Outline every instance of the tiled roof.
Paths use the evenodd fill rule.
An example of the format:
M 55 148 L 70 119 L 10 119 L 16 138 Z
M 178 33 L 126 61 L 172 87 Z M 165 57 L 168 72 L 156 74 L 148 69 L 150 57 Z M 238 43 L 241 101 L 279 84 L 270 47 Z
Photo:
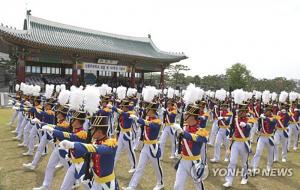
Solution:
M 53 49 L 65 49 L 77 52 L 82 51 L 96 53 L 108 53 L 113 54 L 139 57 L 149 59 L 156 59 L 171 62 L 175 62 L 188 58 L 182 53 L 170 53 L 161 51 L 157 48 L 149 37 L 132 37 L 102 32 L 54 22 L 28 15 L 25 24 L 25 30 L 18 30 L 2 26 L 0 26 L 0 35 L 15 40 L 35 45 L 41 45 Z

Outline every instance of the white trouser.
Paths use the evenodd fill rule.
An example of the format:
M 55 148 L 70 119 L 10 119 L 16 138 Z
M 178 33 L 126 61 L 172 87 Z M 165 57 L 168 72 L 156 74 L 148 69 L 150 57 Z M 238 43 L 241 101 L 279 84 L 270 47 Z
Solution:
M 226 137 L 226 133 L 227 129 L 225 128 L 219 128 L 218 132 L 217 133 L 216 141 L 214 149 L 214 158 L 217 162 L 218 161 L 220 160 L 221 144 L 223 143 L 225 146 L 225 159 L 228 159 L 229 157 L 229 144 L 230 142 L 227 136 Z
M 19 128 L 18 126 L 17 134 L 17 138 L 20 139 L 22 138 L 24 129 L 28 121 L 27 120 L 25 116 L 23 116 L 22 123 L 21 121 Z
M 115 157 L 115 167 L 117 162 L 119 158 L 121 153 L 122 153 L 123 149 L 126 149 L 131 165 L 131 168 L 136 168 L 136 157 L 135 153 L 133 149 L 133 139 L 132 141 L 133 134 L 134 133 L 130 132 L 131 140 L 126 141 L 125 139 L 124 141 L 124 135 L 126 135 L 122 132 L 120 132 L 118 139 L 118 145 Z
M 274 155 L 274 160 L 276 160 L 277 161 L 279 156 L 278 153 L 279 146 L 281 143 L 282 147 L 282 157 L 283 159 L 287 159 L 287 152 L 288 138 L 284 136 L 284 134 L 283 130 L 279 130 L 277 129 L 274 136 L 274 142 L 275 146 Z
M 72 186 L 76 183 L 80 183 L 81 182 L 81 178 L 80 179 L 76 179 L 75 174 L 75 173 L 77 169 L 75 166 L 75 164 L 72 164 L 68 169 L 65 176 L 62 184 L 60 188 L 60 190 L 72 190 Z M 82 186 L 84 190 L 88 190 L 90 189 L 88 185 L 89 184 L 83 183 L 82 182 Z M 80 176 L 82 177 L 84 176 Z
M 38 146 L 37 150 L 34 157 L 34 160 L 32 161 L 32 165 L 37 166 L 38 163 L 41 157 L 43 152 L 46 152 L 44 151 L 48 148 L 46 147 L 48 143 L 47 134 L 48 133 L 44 132 L 44 135 L 41 137 L 40 142 Z
M 31 121 L 27 122 L 27 123 L 23 131 L 23 144 L 27 146 L 28 146 L 29 141 L 29 137 L 30 131 L 33 126 L 30 122 Z
M 193 161 L 181 159 L 176 173 L 176 177 L 174 186 L 174 190 L 182 190 L 186 189 L 184 187 L 187 180 L 188 175 L 189 176 L 191 177 L 191 170 Z M 204 186 L 202 181 L 198 183 L 194 183 L 195 189 L 196 190 L 204 190 Z
M 253 142 L 254 142 L 254 137 L 258 129 L 258 122 L 255 122 L 253 125 L 253 126 L 250 131 L 250 141 Z
M 167 138 L 168 138 L 168 136 L 171 141 L 171 156 L 175 156 L 175 152 L 176 138 L 174 129 L 170 126 L 166 125 L 163 130 L 162 134 L 159 141 L 160 141 L 161 154 L 161 158 L 163 158 L 165 145 Z
M 206 144 L 214 145 L 217 132 L 219 127 L 218 126 L 218 120 L 216 119 L 214 119 L 213 122 L 210 134 L 208 143 Z
M 21 123 L 22 125 L 23 119 L 23 115 L 21 111 L 18 111 L 18 121 L 16 129 L 17 134 L 20 128 Z
M 30 131 L 29 138 L 28 147 L 28 151 L 31 153 L 33 153 L 34 149 L 35 142 L 38 131 L 36 124 L 35 126 L 34 124 Z
M 235 174 L 236 166 L 238 161 L 238 157 L 241 156 L 241 160 L 243 175 L 242 173 L 244 179 L 248 179 L 248 158 L 249 154 L 245 146 L 245 144 L 244 142 L 240 142 L 234 141 L 231 147 L 230 162 L 228 166 L 228 173 L 225 179 L 226 181 L 232 183 Z
M 136 131 L 136 136 L 134 140 L 134 150 L 137 149 L 141 142 L 140 140 L 141 134 L 141 129 L 139 126 Z
M 52 183 L 55 170 L 56 165 L 60 162 L 61 163 L 63 164 L 66 169 L 70 166 L 69 165 L 66 159 L 62 158 L 59 154 L 58 148 L 55 147 L 52 152 L 48 161 L 48 163 L 45 172 L 45 177 L 43 182 L 43 186 L 50 188 L 51 184 Z
M 129 182 L 129 187 L 131 187 L 134 189 L 136 189 L 137 185 L 138 185 L 139 181 L 142 176 L 145 166 L 146 166 L 149 159 L 152 163 L 152 166 L 155 171 L 157 180 L 157 185 L 159 185 L 163 184 L 163 176 L 162 169 L 160 165 L 160 161 L 159 158 L 155 158 L 151 155 L 150 151 L 150 145 L 146 144 L 144 144 L 139 159 L 138 165 L 136 170 L 131 179 L 130 184 Z
M 259 165 L 260 159 L 263 152 L 264 147 L 267 146 L 268 148 L 268 154 L 267 163 L 267 167 L 272 168 L 272 166 L 274 158 L 274 145 L 271 145 L 268 137 L 264 137 L 260 136 L 258 140 L 258 142 L 255 155 L 254 156 L 252 161 L 252 165 L 253 169 L 257 169 L 257 168 Z
M 16 110 L 15 110 L 10 121 L 10 122 L 12 125 L 15 121 L 17 117 L 19 112 Z
M 91 189 L 92 190 L 118 190 L 119 188 L 117 182 L 115 180 L 111 180 L 113 181 L 103 184 L 101 184 L 94 181 L 92 186 Z
M 289 124 L 288 129 L 289 127 L 289 131 L 288 146 L 288 150 L 292 145 L 292 138 L 294 143 L 293 147 L 296 148 L 298 147 L 299 134 L 299 130 L 297 130 L 297 125 L 295 124 Z

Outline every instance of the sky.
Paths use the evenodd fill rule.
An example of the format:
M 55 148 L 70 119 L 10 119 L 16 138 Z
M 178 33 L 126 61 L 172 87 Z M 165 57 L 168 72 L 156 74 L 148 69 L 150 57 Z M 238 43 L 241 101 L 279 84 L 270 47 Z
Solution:
M 146 37 L 150 33 L 154 42 L 159 49 L 172 52 L 184 52 L 189 58 L 179 63 L 189 66 L 191 70 L 186 73 L 190 75 L 197 75 L 201 76 L 219 74 L 225 74 L 226 68 L 237 62 L 245 64 L 255 78 L 264 78 L 285 77 L 289 79 L 300 79 L 300 0 L 294 0 L 104 0 L 0 0 L 0 23 L 22 29 L 25 16 L 26 9 L 31 9 L 34 16 L 58 22 L 101 31 L 132 36 Z

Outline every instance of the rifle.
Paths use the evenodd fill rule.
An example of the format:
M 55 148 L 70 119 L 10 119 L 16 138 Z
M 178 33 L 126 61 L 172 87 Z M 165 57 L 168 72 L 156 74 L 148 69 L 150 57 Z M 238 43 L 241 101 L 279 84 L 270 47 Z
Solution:
M 180 127 L 183 128 L 184 126 L 184 117 L 183 112 L 184 114 L 185 105 L 183 101 L 182 102 L 182 108 L 180 120 Z M 178 136 L 178 147 L 177 154 L 180 155 L 182 150 L 182 142 L 183 138 L 182 134 Z M 176 163 L 174 167 L 175 169 L 176 170 L 177 170 L 180 162 L 181 158 L 180 158 L 177 163 Z
M 92 180 L 93 174 L 91 170 L 90 169 L 91 155 L 92 154 L 88 153 L 83 156 L 84 160 L 85 163 L 86 161 L 86 165 L 85 174 L 83 180 Z M 86 142 L 87 144 L 91 144 L 92 140 L 91 128 L 88 129 L 88 130 Z

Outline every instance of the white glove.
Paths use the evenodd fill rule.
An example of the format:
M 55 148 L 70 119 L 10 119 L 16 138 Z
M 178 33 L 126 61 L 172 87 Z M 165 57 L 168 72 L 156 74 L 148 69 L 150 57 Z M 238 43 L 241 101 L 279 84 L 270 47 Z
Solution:
M 14 101 L 12 100 L 8 100 L 8 105 L 12 105 Z
M 214 105 L 214 108 L 218 108 L 218 106 L 216 105 Z
M 167 110 L 163 107 L 161 107 L 161 111 L 163 112 Z
M 113 106 L 111 104 L 108 104 L 106 105 L 110 110 Z
M 240 122 L 240 126 L 243 127 L 247 126 L 246 125 L 246 123 L 244 122 Z
M 74 142 L 71 142 L 67 140 L 64 140 L 60 142 L 59 145 L 61 147 L 65 149 L 73 149 L 74 147 Z
M 55 129 L 47 125 L 43 125 L 45 126 L 42 126 L 42 130 L 51 132 L 55 131 L 53 130 Z
M 295 108 L 294 111 L 299 111 L 299 109 Z
M 15 106 L 13 106 L 12 109 L 17 110 L 19 110 L 19 108 Z
M 40 123 L 40 120 L 36 118 L 35 118 L 31 120 L 33 123 Z
M 285 111 L 287 110 L 283 109 L 280 111 L 285 114 L 287 112 Z
M 179 126 L 181 125 L 176 124 L 175 123 L 173 127 L 177 133 L 178 134 L 182 134 L 183 133 L 183 129 Z
M 222 120 L 224 118 L 221 116 L 217 118 L 219 119 L 217 120 Z
M 260 118 L 265 119 L 266 117 L 263 113 L 262 115 L 261 113 Z
M 137 119 L 139 118 L 135 115 L 133 114 L 129 116 L 131 117 L 129 118 L 131 118 L 135 121 L 139 120 Z
M 22 105 L 18 102 L 14 105 L 18 106 Z

